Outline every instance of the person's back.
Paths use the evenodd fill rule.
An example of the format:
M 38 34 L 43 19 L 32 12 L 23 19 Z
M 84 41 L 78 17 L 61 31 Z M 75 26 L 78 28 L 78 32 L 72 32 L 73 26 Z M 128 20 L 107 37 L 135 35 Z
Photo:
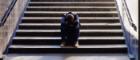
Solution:
M 78 43 L 78 38 L 80 33 L 79 32 L 80 24 L 79 20 L 79 16 L 76 14 L 74 14 L 70 12 L 66 14 L 64 14 L 63 18 L 62 16 L 61 25 L 61 32 L 62 42 L 61 46 L 67 45 L 71 45 L 77 47 L 75 44 L 77 43 L 78 45 L 77 41 Z

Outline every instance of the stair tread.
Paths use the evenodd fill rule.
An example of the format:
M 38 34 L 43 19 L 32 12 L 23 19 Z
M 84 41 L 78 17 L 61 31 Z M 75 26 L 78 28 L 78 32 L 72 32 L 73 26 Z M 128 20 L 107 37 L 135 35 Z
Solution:
M 80 32 L 122 32 L 122 30 L 120 29 L 109 30 L 105 29 L 80 29 Z M 59 30 L 16 30 L 16 32 L 62 32 Z
M 77 48 L 126 48 L 126 45 L 124 44 L 112 44 L 108 45 L 81 45 Z M 61 48 L 60 45 L 11 45 L 10 48 Z
M 123 41 L 124 37 L 120 36 L 122 37 L 118 36 L 112 36 L 102 37 L 98 36 L 100 37 L 96 37 L 92 36 L 94 37 L 79 37 L 79 40 L 92 39 L 97 39 L 98 40 L 103 39 L 107 40 L 106 39 L 110 40 L 117 39 L 122 39 Z M 49 40 L 55 39 L 59 39 L 60 41 L 61 37 L 15 37 L 12 39 L 32 39 L 34 40 L 43 39 L 41 40 L 45 39 L 43 40 L 47 39 L 51 39 Z
M 113 6 L 108 6 L 104 7 L 103 5 L 103 7 L 95 6 L 38 6 L 40 7 L 36 6 L 29 6 L 26 8 L 60 8 L 58 9 L 63 8 L 117 8 Z
M 86 20 L 93 19 L 91 20 L 96 19 L 100 19 L 98 20 L 103 19 L 119 19 L 119 17 L 79 17 L 79 19 L 88 19 Z M 61 19 L 61 17 L 22 17 L 22 19 L 35 19 L 33 20 L 42 19 Z
M 22 23 L 18 25 L 27 26 L 60 26 L 60 23 Z M 95 26 L 93 25 L 98 26 L 103 26 L 101 25 L 106 26 L 113 26 L 114 24 L 114 26 L 118 25 L 122 26 L 121 25 L 120 23 L 81 23 L 81 27 L 82 25 L 85 26 Z
M 30 2 L 28 3 L 32 3 L 37 4 L 37 3 L 41 4 L 39 3 L 44 4 L 63 4 L 61 3 L 66 4 L 71 4 L 76 3 L 76 4 L 80 3 L 85 4 L 83 3 L 88 4 L 86 3 L 90 4 L 94 4 L 92 3 L 99 4 L 111 4 L 116 2 Z
M 114 2 L 114 0 L 31 0 L 31 2 Z
M 94 13 L 99 14 L 106 14 L 119 13 L 116 11 L 72 11 L 73 13 L 82 14 L 96 14 Z M 23 13 L 27 13 L 40 14 L 47 14 L 45 13 L 52 14 L 64 14 L 68 12 L 66 11 L 26 11 Z

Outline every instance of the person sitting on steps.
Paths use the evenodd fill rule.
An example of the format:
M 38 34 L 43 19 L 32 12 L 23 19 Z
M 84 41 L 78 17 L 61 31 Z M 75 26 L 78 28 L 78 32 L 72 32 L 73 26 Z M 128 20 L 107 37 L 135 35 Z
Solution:
M 69 45 L 74 47 L 78 47 L 78 38 L 80 34 L 79 29 L 80 31 L 80 26 L 79 17 L 75 12 L 75 14 L 71 12 L 69 12 L 65 14 L 64 15 L 61 20 L 61 38 L 62 38 L 61 42 L 62 40 L 61 45 L 62 47 L 66 45 Z

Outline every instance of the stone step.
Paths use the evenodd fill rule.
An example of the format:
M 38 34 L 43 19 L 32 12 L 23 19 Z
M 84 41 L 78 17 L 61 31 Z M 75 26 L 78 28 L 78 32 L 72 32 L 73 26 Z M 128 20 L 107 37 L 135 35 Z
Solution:
M 114 45 L 81 45 L 77 48 L 67 47 L 68 48 L 63 48 L 58 45 L 11 45 L 8 52 L 9 54 L 12 53 L 16 53 L 20 54 L 18 53 L 23 54 L 21 53 L 26 54 L 36 54 L 41 53 L 39 54 L 54 53 L 126 53 L 127 51 L 126 45 L 122 44 L 123 45 L 119 44 L 120 45 L 116 44 Z
M 115 2 L 29 2 L 29 6 L 115 6 Z
M 61 37 L 14 37 L 13 39 L 13 43 L 11 44 L 16 45 L 60 45 L 61 41 Z M 101 37 L 93 37 L 95 36 L 91 37 L 82 37 L 80 36 L 78 40 L 80 45 L 97 45 L 112 44 L 124 44 L 125 42 L 124 37 L 117 36 L 113 37 L 115 36 L 111 36 L 103 37 L 105 36 Z
M 60 30 L 17 30 L 16 32 L 16 36 L 60 36 Z M 87 30 L 80 30 L 80 36 L 123 36 L 123 34 L 122 30 L 92 30 L 94 29 L 91 30 L 87 29 L 89 30 L 85 29 Z
M 114 2 L 114 0 L 31 0 L 31 2 L 100 2 L 98 1 L 103 2 Z
M 110 29 L 81 29 L 80 32 L 86 32 L 84 33 L 88 32 L 86 33 L 91 32 L 122 32 L 122 30 L 120 29 L 108 30 Z M 62 31 L 58 30 L 53 30 L 55 29 L 49 30 L 29 30 L 25 29 L 27 30 L 16 30 L 16 32 L 49 32 L 47 33 L 52 32 L 60 33 Z
M 79 17 L 80 21 L 80 23 L 114 23 L 119 22 L 119 17 Z M 22 23 L 60 23 L 60 21 L 62 17 L 22 17 Z
M 29 5 L 27 8 L 27 11 L 116 11 L 116 7 L 110 6 L 112 7 L 103 7 L 89 6 L 42 6 L 44 7 L 32 6 L 30 7 Z
M 76 13 L 81 17 L 118 17 L 118 15 L 117 11 L 73 11 L 71 12 Z M 25 17 L 58 17 L 62 16 L 66 13 L 68 12 L 64 11 L 25 11 L 24 14 Z
M 23 23 L 19 24 L 19 29 L 60 29 L 60 23 L 46 23 L 48 24 L 44 23 Z M 81 23 L 81 25 L 80 29 L 121 29 L 121 24 L 119 23 Z

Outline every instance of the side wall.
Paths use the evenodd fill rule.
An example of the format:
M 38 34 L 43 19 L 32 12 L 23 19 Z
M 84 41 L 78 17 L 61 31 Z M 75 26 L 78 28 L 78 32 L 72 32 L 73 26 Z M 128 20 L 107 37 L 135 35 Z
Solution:
M 124 14 L 122 4 L 122 0 L 116 0 L 118 5 L 121 16 L 123 20 L 124 25 L 126 29 L 127 30 L 133 35 L 134 35 L 135 38 L 138 39 L 138 0 L 125 0 L 127 4 L 129 11 L 133 21 L 137 28 L 137 31 L 134 31 L 134 30 L 130 25 L 127 18 L 125 16 L 127 15 Z
M 15 30 L 17 22 L 18 22 L 19 18 L 21 15 L 26 4 L 28 0 L 17 0 L 16 4 L 13 9 L 6 21 L 6 22 L 3 27 L 2 25 L 0 28 L 0 59 L 3 55 L 2 54 L 8 44 L 10 39 L 12 35 L 14 30 Z M 6 4 L 6 1 L 13 1 L 11 0 L 2 0 L 4 1 L 0 0 L 1 3 L 5 3 Z M 2 5 L 0 6 L 4 8 L 6 6 L 4 5 Z M 5 10 L 1 11 L 2 12 Z
M 136 60 L 138 60 L 138 39 L 139 41 L 138 36 L 138 28 L 139 30 L 138 25 L 138 0 L 116 0 L 117 2 L 117 3 L 121 17 L 121 21 L 123 26 L 124 31 L 126 40 L 126 43 L 128 47 L 128 56 L 131 58 L 136 58 Z M 122 1 L 126 1 L 127 6 L 130 13 L 131 19 L 132 17 L 133 22 L 136 26 L 137 27 L 137 31 L 135 31 L 129 23 L 127 15 L 125 12 L 126 11 L 123 6 Z

